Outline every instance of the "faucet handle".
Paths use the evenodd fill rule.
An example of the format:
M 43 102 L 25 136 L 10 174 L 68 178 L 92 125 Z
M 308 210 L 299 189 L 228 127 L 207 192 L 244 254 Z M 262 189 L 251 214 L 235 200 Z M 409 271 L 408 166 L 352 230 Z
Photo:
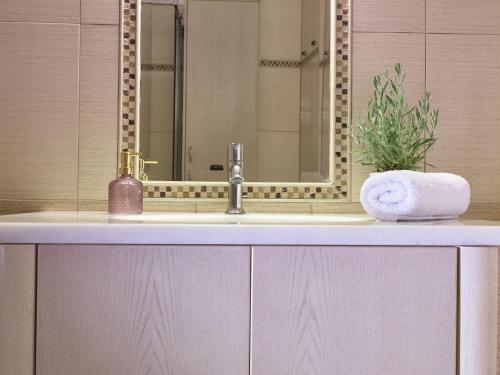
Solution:
M 230 143 L 228 146 L 228 162 L 242 162 L 243 160 L 243 144 L 241 143 Z

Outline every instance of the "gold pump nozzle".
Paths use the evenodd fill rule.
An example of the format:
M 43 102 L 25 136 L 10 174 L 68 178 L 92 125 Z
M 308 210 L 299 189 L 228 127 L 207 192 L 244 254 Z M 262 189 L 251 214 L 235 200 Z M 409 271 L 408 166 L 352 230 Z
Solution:
M 131 175 L 132 173 L 131 158 L 135 156 L 139 156 L 142 154 L 138 153 L 133 153 L 125 151 L 120 152 L 120 163 L 119 174 L 122 175 Z

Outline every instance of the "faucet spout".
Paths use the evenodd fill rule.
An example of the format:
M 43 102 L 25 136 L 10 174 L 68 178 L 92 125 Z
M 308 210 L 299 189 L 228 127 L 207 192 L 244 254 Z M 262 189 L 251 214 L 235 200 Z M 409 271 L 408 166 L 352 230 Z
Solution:
M 229 171 L 228 175 L 229 191 L 229 197 L 228 208 L 226 212 L 228 214 L 244 214 L 245 212 L 242 206 L 242 186 L 244 181 L 243 172 L 243 145 L 239 143 L 230 143 L 228 149 L 228 167 Z
M 244 181 L 243 175 L 243 171 L 241 166 L 237 164 L 234 164 L 231 168 L 229 172 L 229 183 L 232 184 L 242 184 Z

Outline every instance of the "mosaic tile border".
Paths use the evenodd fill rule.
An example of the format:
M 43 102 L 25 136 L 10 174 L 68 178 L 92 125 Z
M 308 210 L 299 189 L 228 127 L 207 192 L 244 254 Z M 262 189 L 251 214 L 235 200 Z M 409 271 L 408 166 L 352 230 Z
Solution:
M 320 48 L 315 47 L 312 51 L 304 55 L 304 57 L 300 60 L 283 60 L 275 59 L 277 60 L 269 59 L 261 59 L 259 62 L 259 67 L 286 68 L 299 68 L 305 64 L 318 54 Z M 324 67 L 323 60 L 319 64 L 320 67 Z
M 175 70 L 175 66 L 172 64 L 164 64 L 144 63 L 146 64 L 141 64 L 141 70 L 144 71 L 161 71 L 172 72 Z
M 336 186 L 340 186 L 343 193 L 349 190 L 348 184 L 350 175 L 349 165 L 350 143 L 348 135 L 348 124 L 350 120 L 350 99 L 351 95 L 350 74 L 350 67 L 351 21 L 350 17 L 351 5 L 351 0 L 337 0 L 336 6 L 335 35 L 335 91 L 334 106 L 335 110 L 334 154 L 334 175 L 332 178 Z
M 265 59 L 261 59 L 259 62 L 259 66 L 262 67 L 283 68 L 300 68 L 301 66 L 301 61 L 287 60 L 279 60 Z
M 250 183 L 243 186 L 243 197 L 249 199 L 345 199 L 346 195 L 337 186 L 292 186 L 288 185 L 278 186 L 269 186 L 253 185 Z M 220 198 L 228 198 L 228 185 L 203 185 L 191 186 L 187 185 L 179 186 L 174 186 L 166 183 L 150 185 L 146 183 L 144 187 L 144 198 L 151 198 Z
M 348 198 L 349 184 L 349 143 L 347 129 L 350 114 L 349 110 L 350 104 L 350 18 L 351 0 L 337 0 L 336 4 L 335 37 L 335 97 L 333 101 L 335 110 L 334 133 L 334 173 L 332 184 L 278 184 L 266 186 L 248 183 L 244 185 L 243 192 L 247 199 L 298 199 L 315 200 L 319 199 L 344 200 Z M 136 43 L 136 26 L 138 11 L 137 0 L 122 0 L 121 10 L 122 50 L 122 106 L 120 136 L 120 150 L 127 151 L 135 151 L 136 115 L 136 60 L 137 56 Z M 144 184 L 144 197 L 148 198 L 213 199 L 227 198 L 228 192 L 228 186 L 222 183 L 198 184 L 189 185 L 189 182 L 159 182 Z M 305 60 L 299 61 L 261 60 L 259 66 L 292 67 L 296 64 L 301 65 Z M 326 65 L 330 62 L 325 59 L 321 62 Z
M 120 150 L 125 151 L 135 151 L 136 117 L 136 43 L 137 13 L 137 0 L 121 0 L 121 36 L 122 40 L 121 49 L 121 86 L 121 94 L 120 143 Z

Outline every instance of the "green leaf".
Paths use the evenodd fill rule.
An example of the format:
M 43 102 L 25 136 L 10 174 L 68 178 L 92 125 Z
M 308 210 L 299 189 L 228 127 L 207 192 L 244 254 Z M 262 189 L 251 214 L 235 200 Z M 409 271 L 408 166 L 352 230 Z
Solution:
M 439 109 L 431 110 L 431 92 L 425 92 L 415 105 L 410 105 L 406 99 L 404 83 L 406 77 L 400 63 L 394 65 L 395 74 L 391 77 L 387 71 L 374 77 L 373 82 L 373 94 L 368 101 L 368 108 L 363 117 L 354 124 L 349 124 L 348 133 L 356 147 L 360 163 L 364 165 L 372 165 L 378 171 L 382 171 L 394 169 L 406 169 L 417 170 L 420 166 L 425 164 L 425 155 L 433 146 L 437 140 L 435 133 L 439 116 Z

